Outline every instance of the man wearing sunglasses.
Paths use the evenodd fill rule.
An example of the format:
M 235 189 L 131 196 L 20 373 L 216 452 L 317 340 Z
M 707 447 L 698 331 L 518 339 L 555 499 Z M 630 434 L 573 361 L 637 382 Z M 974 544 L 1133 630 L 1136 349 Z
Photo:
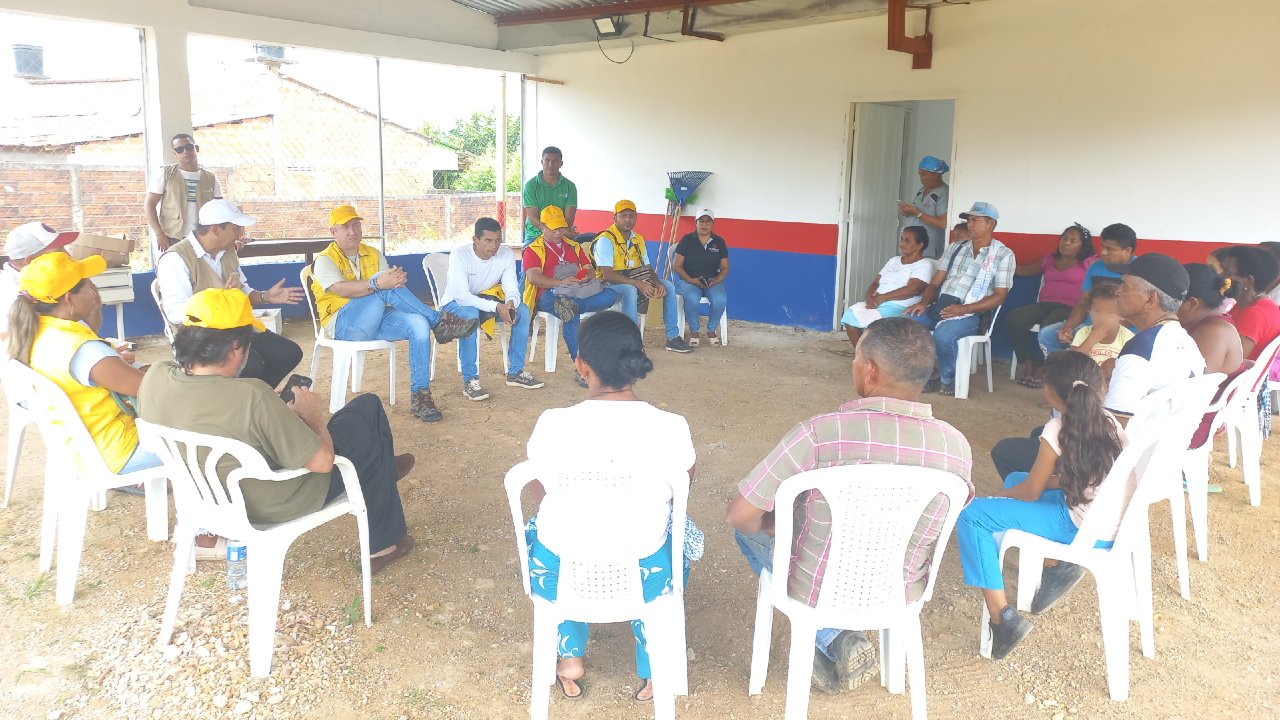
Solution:
M 147 221 L 152 233 L 157 256 L 192 232 L 196 224 L 199 208 L 211 200 L 223 197 L 220 185 L 214 174 L 199 167 L 198 158 L 199 147 L 190 134 L 181 133 L 173 136 L 171 143 L 177 162 L 152 173 L 148 186 L 148 193 L 144 205 Z

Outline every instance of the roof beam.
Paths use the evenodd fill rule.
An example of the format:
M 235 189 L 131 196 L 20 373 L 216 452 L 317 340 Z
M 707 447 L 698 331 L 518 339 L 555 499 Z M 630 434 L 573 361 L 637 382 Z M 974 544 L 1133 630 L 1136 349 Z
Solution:
M 497 16 L 496 23 L 499 27 L 584 20 L 607 15 L 627 15 L 678 10 L 684 11 L 688 4 L 695 8 L 719 5 L 737 4 L 749 0 L 621 0 L 599 5 L 548 10 L 540 10 L 509 13 Z

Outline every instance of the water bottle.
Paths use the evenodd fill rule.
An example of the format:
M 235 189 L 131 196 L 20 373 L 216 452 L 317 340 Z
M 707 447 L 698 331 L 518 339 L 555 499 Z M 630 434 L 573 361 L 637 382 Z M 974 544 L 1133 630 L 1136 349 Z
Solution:
M 227 552 L 227 587 L 231 590 L 239 590 L 247 588 L 247 548 L 243 542 L 229 539 L 226 544 Z

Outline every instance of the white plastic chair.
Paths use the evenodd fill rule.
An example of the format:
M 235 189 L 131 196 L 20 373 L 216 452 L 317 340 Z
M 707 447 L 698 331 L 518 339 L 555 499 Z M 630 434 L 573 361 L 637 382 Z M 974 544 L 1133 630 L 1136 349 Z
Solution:
M 687 664 L 683 589 L 684 533 L 689 483 L 687 472 L 676 472 L 665 478 L 646 473 L 633 462 L 587 467 L 538 467 L 527 460 L 513 467 L 506 475 L 505 484 L 515 534 L 524 593 L 530 597 L 534 607 L 534 631 L 530 715 L 533 720 L 547 720 L 551 686 L 554 681 L 557 652 L 557 625 L 566 620 L 594 623 L 628 622 L 634 618 L 643 620 L 653 675 L 655 717 L 661 720 L 675 719 L 675 696 L 687 694 Z M 601 510 L 592 517 L 584 518 L 579 531 L 584 541 L 567 548 L 556 548 L 560 561 L 556 602 L 548 601 L 532 592 L 520 491 L 536 479 L 556 486 L 554 491 L 574 493 Z M 644 602 L 638 561 L 651 552 L 637 544 L 627 548 L 603 550 L 589 539 L 626 532 L 625 519 L 638 485 L 667 480 L 672 488 L 672 591 L 648 603 Z
M 1154 433 L 1158 447 L 1150 466 L 1144 472 L 1154 474 L 1148 499 L 1149 504 L 1169 500 L 1180 593 L 1183 599 L 1190 600 L 1190 593 L 1186 523 L 1186 500 L 1182 477 L 1187 451 L 1196 429 L 1211 405 L 1213 395 L 1225 378 L 1225 374 L 1205 374 L 1178 382 L 1151 393 L 1141 400 L 1126 428 L 1126 435 L 1131 441 L 1138 434 Z
M 422 265 L 433 305 L 438 312 L 443 312 L 442 297 L 447 284 L 450 256 L 449 252 L 440 252 L 426 254 L 422 261 Z M 500 340 L 505 374 L 509 374 L 509 330 L 506 323 L 497 322 L 497 330 Z M 434 380 L 436 368 L 436 354 L 439 344 L 433 334 L 430 378 Z M 456 349 L 458 372 L 462 371 L 460 343 Z M 477 373 L 479 366 L 479 356 L 477 352 Z
M 536 360 L 540 321 L 543 325 L 545 337 L 544 368 L 546 372 L 555 372 L 557 367 L 558 339 L 561 335 L 562 323 L 558 317 L 552 313 L 541 311 L 536 311 L 531 322 L 530 345 L 527 359 L 530 364 Z M 580 323 L 595 313 L 587 312 L 580 315 Z
M 359 341 L 342 341 L 328 337 L 328 333 L 318 320 L 312 288 L 313 273 L 311 266 L 304 266 L 300 274 L 300 281 L 306 295 L 306 301 L 315 333 L 315 345 L 313 349 L 310 373 L 313 379 L 317 377 L 321 348 L 329 348 L 332 354 L 332 374 L 330 392 L 329 413 L 336 413 L 345 403 L 345 393 L 349 375 L 352 393 L 361 390 L 364 362 L 364 353 L 377 350 L 387 350 L 389 354 L 389 403 L 395 405 L 396 379 L 396 342 L 379 340 Z
M 914 720 L 927 718 L 923 643 L 919 617 L 925 602 L 931 599 L 943 552 L 970 491 L 957 475 L 940 470 L 884 464 L 864 464 L 824 468 L 800 473 L 782 482 L 776 495 L 776 521 L 772 571 L 760 572 L 749 686 L 749 695 L 761 694 L 767 677 L 774 607 L 789 617 L 791 629 L 785 718 L 795 720 L 807 717 L 816 632 L 824 627 L 854 630 L 879 630 L 881 642 L 881 682 L 895 695 L 904 692 L 904 662 L 909 675 L 912 716 Z M 792 508 L 799 494 L 817 489 L 832 510 L 831 545 L 816 608 L 791 598 L 788 589 L 794 533 Z M 914 530 L 927 506 L 941 493 L 949 504 L 933 548 L 927 584 L 922 596 L 912 603 L 905 599 L 903 562 Z
M 643 313 L 637 312 L 637 319 L 638 327 L 643 338 L 646 327 L 647 313 Z M 615 305 L 610 308 L 611 311 L 622 312 L 622 302 L 620 299 Z M 660 300 L 655 298 L 649 302 L 659 301 L 660 303 Z
M 1208 435 L 1201 447 L 1188 449 L 1184 457 L 1182 470 L 1186 481 L 1187 502 L 1199 560 L 1206 563 L 1208 559 L 1208 539 L 1207 535 L 1209 470 L 1214 437 L 1226 421 L 1225 410 L 1247 381 L 1247 368 L 1252 366 L 1252 361 L 1246 361 L 1246 370 L 1231 381 L 1218 398 L 1206 408 L 1205 414 L 1213 415 Z
M 1227 434 L 1229 467 L 1235 468 L 1239 461 L 1249 494 L 1249 501 L 1252 506 L 1260 505 L 1261 497 L 1260 459 L 1262 442 L 1261 432 L 1258 426 L 1258 395 L 1263 381 L 1280 348 L 1280 336 L 1263 349 L 1253 367 L 1244 373 L 1248 378 L 1224 411 Z
M 164 311 L 164 306 L 162 301 L 160 281 L 157 278 L 152 280 L 150 287 L 151 294 L 156 305 L 160 312 L 162 321 L 163 331 L 167 341 L 172 347 L 174 340 L 174 329 Z
M 726 306 L 718 325 L 718 335 L 723 346 L 728 346 L 728 336 L 729 320 Z M 686 328 L 686 320 L 684 310 L 684 304 L 682 300 L 678 300 L 677 304 L 678 320 L 678 327 L 682 338 Z M 700 305 L 705 304 L 710 308 L 710 300 L 705 296 L 701 298 Z
M 46 463 L 39 568 L 44 573 L 52 567 L 55 541 L 58 554 L 55 597 L 59 605 L 72 604 L 83 549 L 89 507 L 99 510 L 106 508 L 106 490 L 144 484 L 147 538 L 161 543 L 168 539 L 167 472 L 162 466 L 119 475 L 110 471 L 67 395 L 52 381 L 14 358 L 5 364 L 5 387 L 26 400 L 29 412 L 43 437 L 46 447 Z
M 6 398 L 8 433 L 8 454 L 6 460 L 6 473 L 4 497 L 2 507 L 7 509 L 10 502 L 26 429 L 31 424 L 35 422 L 35 418 L 27 409 L 27 394 L 22 387 L 22 383 L 15 383 L 10 387 L 8 372 L 0 376 Z
M 1113 701 L 1126 701 L 1129 691 L 1129 622 L 1136 620 L 1139 624 L 1142 654 L 1149 658 L 1154 656 L 1154 632 L 1151 583 L 1151 552 L 1148 507 L 1162 480 L 1157 473 L 1145 472 L 1158 448 L 1158 438 L 1154 432 L 1134 437 L 1117 458 L 1106 478 L 1098 488 L 1090 509 L 1072 542 L 1064 544 L 1016 529 L 1006 530 L 1000 545 L 1000 564 L 1010 548 L 1019 548 L 1017 603 L 1018 610 L 1029 611 L 1034 597 L 1040 586 L 1045 557 L 1078 564 L 1093 574 L 1097 589 L 1109 693 Z M 1106 526 L 1124 504 L 1124 491 L 1133 472 L 1139 473 L 1136 489 L 1123 514 L 1112 549 L 1095 549 L 1095 543 L 1110 533 Z M 979 652 L 984 657 L 991 658 L 992 640 L 989 611 L 983 602 Z
M 356 518 L 360 544 L 364 618 L 366 626 L 371 626 L 371 597 L 370 548 L 368 518 L 362 491 L 354 468 L 348 459 L 337 455 L 334 461 L 342 476 L 345 492 L 314 513 L 279 524 L 254 524 L 248 520 L 240 483 L 287 480 L 310 472 L 305 469 L 273 471 L 259 452 L 237 440 L 176 429 L 138 420 L 138 429 L 145 445 L 163 459 L 166 472 L 172 477 L 177 517 L 173 566 L 159 640 L 161 647 L 170 641 L 186 576 L 195 570 L 194 542 L 198 529 L 244 542 L 247 550 L 250 672 L 255 677 L 270 676 L 284 560 L 290 545 L 305 532 L 349 513 Z M 222 483 L 218 480 L 217 463 L 228 456 L 238 465 Z
M 989 393 L 993 391 L 992 364 L 992 348 L 991 335 L 1003 306 L 996 308 L 989 325 L 984 333 L 960 338 L 957 345 L 954 396 L 959 399 L 968 399 L 969 393 L 970 376 L 980 364 L 985 364 Z

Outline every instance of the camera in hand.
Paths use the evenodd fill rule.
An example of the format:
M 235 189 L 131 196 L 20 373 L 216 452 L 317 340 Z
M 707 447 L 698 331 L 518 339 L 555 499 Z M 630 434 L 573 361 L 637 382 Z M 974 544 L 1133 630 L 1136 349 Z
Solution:
M 281 399 L 288 404 L 294 401 L 294 388 L 300 387 L 309 389 L 314 382 L 311 378 L 298 374 L 292 374 L 282 391 L 280 395 Z

